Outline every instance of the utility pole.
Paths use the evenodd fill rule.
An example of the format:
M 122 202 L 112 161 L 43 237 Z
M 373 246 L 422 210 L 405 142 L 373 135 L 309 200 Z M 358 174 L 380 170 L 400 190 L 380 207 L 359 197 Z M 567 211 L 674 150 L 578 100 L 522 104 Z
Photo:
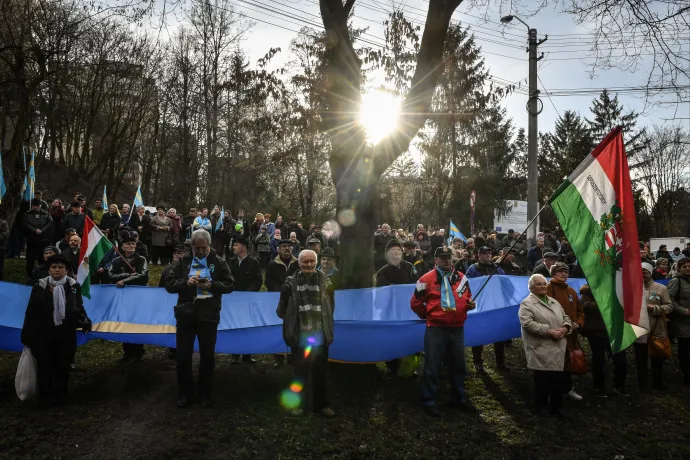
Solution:
M 539 41 L 537 37 L 537 30 L 530 27 L 517 16 L 509 15 L 501 18 L 501 22 L 506 24 L 515 19 L 527 27 L 528 31 L 529 75 L 529 97 L 527 105 L 528 117 L 528 154 L 527 221 L 531 222 L 537 214 L 538 210 L 538 152 L 537 148 L 538 130 L 538 116 L 544 108 L 539 97 L 539 91 L 537 87 L 538 75 L 537 62 L 543 58 L 544 54 L 538 55 L 538 46 L 547 40 L 548 36 Z M 531 245 L 536 244 L 536 234 L 537 228 L 533 225 L 527 229 L 527 238 Z

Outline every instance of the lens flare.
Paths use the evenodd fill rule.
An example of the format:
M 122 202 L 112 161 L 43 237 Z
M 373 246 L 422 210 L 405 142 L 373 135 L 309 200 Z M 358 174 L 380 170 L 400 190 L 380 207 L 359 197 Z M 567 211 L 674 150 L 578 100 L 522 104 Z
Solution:
M 304 357 L 307 358 L 310 354 L 312 350 L 312 345 L 305 347 L 304 352 Z
M 290 384 L 289 390 L 295 393 L 300 393 L 303 389 L 303 384 L 299 382 L 296 381 Z
M 316 338 L 313 336 L 311 336 L 307 338 L 307 342 L 311 345 L 314 345 L 316 342 Z
M 292 391 L 289 389 L 285 389 L 281 394 L 280 400 L 281 402 L 281 406 L 287 410 L 293 410 L 297 408 L 301 405 L 302 398 L 300 394 Z

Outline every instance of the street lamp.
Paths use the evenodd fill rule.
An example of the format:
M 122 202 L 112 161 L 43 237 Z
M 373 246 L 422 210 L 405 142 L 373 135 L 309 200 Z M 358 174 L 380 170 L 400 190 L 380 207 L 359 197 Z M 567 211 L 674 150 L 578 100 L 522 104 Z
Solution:
M 515 19 L 527 27 L 528 31 L 529 75 L 529 98 L 527 106 L 528 116 L 528 176 L 527 199 L 527 221 L 531 222 L 536 215 L 538 210 L 538 185 L 537 142 L 538 130 L 537 117 L 541 110 L 538 108 L 539 100 L 539 92 L 537 88 L 537 61 L 543 58 L 543 54 L 537 58 L 537 46 L 547 40 L 537 41 L 537 30 L 529 27 L 523 20 L 516 16 L 512 15 L 507 15 L 500 18 L 501 23 L 507 24 Z M 531 244 L 536 244 L 536 226 L 531 226 L 527 231 L 527 237 Z

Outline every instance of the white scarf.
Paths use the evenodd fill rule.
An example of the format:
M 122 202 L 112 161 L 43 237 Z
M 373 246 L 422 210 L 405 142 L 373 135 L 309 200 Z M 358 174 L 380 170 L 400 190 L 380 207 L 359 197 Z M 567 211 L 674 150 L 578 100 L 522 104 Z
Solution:
M 50 275 L 48 278 L 49 285 L 53 287 L 53 318 L 55 326 L 61 325 L 65 316 L 66 302 L 64 286 L 67 281 L 67 277 L 65 276 L 59 280 L 54 280 Z

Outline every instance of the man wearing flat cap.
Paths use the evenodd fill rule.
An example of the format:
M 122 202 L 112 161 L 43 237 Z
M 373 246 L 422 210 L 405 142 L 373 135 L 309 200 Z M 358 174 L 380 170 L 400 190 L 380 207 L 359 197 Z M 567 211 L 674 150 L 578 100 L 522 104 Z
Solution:
M 131 236 L 122 239 L 121 255 L 113 260 L 108 272 L 109 280 L 119 288 L 127 286 L 146 286 L 148 283 L 148 267 L 146 259 L 136 253 L 136 238 Z M 123 343 L 123 361 L 137 361 L 141 359 L 145 351 L 143 345 L 137 344 Z
M 500 275 L 505 275 L 503 269 L 492 262 L 492 251 L 490 247 L 485 246 L 479 249 L 478 257 L 479 261 L 471 266 L 466 273 L 467 278 L 472 278 L 484 276 L 489 276 L 493 274 Z M 505 344 L 502 342 L 493 343 L 496 362 L 496 366 L 499 370 L 506 371 L 510 370 L 505 361 Z M 483 362 L 483 345 L 472 347 L 473 361 L 475 369 L 478 373 L 482 374 L 486 373 Z
M 321 256 L 321 265 L 319 269 L 328 276 L 330 281 L 333 285 L 335 291 L 342 288 L 342 281 L 341 272 L 336 267 L 336 261 L 335 252 L 333 248 L 327 247 L 322 251 Z
M 454 269 L 451 262 L 452 251 L 446 247 L 436 248 L 434 255 L 435 268 L 420 278 L 411 299 L 411 309 L 422 319 L 426 320 L 426 329 L 424 341 L 425 356 L 423 374 L 421 380 L 422 403 L 425 414 L 434 417 L 440 417 L 436 402 L 442 360 L 447 365 L 451 387 L 451 407 L 470 412 L 476 412 L 476 408 L 469 402 L 465 391 L 464 380 L 466 372 L 465 358 L 464 323 L 467 318 L 467 312 L 475 308 L 466 276 Z
M 403 260 L 402 246 L 398 240 L 392 239 L 386 244 L 385 253 L 387 264 L 382 267 L 377 273 L 376 278 L 376 286 L 379 287 L 392 285 L 409 284 L 414 284 L 417 279 L 414 273 L 414 268 L 412 264 Z
M 524 272 L 520 266 L 514 262 L 515 250 L 510 248 L 511 247 L 507 247 L 502 249 L 502 256 L 498 265 L 501 270 L 507 275 L 514 276 L 523 276 Z
M 533 274 L 540 274 L 548 278 L 551 277 L 550 269 L 556 262 L 560 261 L 560 255 L 556 253 L 552 252 L 548 252 L 544 254 L 543 263 L 540 264 L 534 269 Z
M 52 239 L 53 221 L 51 215 L 45 210 L 41 208 L 41 202 L 40 198 L 33 198 L 31 201 L 31 207 L 23 216 L 22 224 L 26 237 L 26 243 L 27 247 L 26 254 L 26 265 L 27 275 L 30 276 L 34 268 L 35 264 L 39 265 L 43 263 L 43 251 L 45 247 L 49 245 Z

